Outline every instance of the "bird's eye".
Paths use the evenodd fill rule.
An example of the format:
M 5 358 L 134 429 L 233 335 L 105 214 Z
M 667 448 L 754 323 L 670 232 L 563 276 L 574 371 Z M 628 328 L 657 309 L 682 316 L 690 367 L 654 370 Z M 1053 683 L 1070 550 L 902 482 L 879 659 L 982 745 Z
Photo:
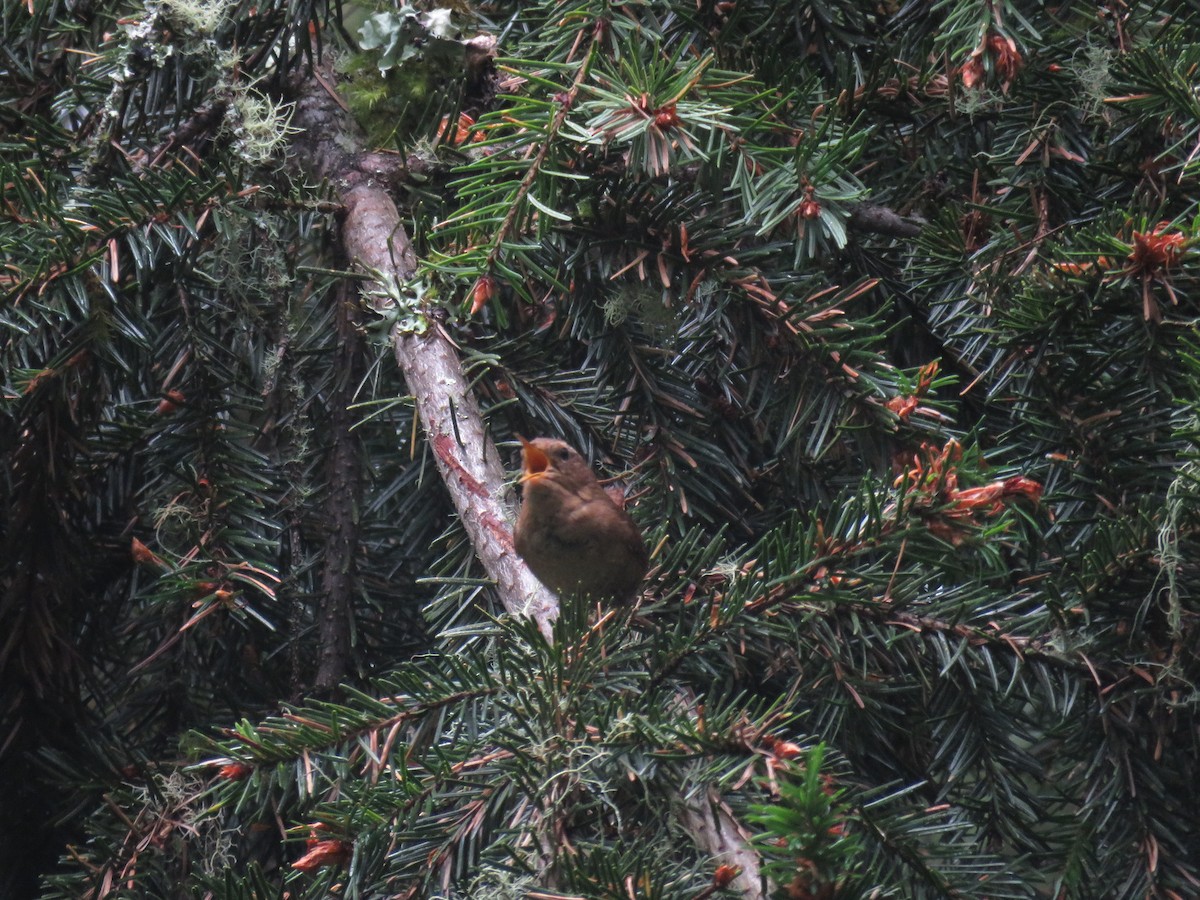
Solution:
M 560 461 L 565 462 L 570 458 L 570 450 L 564 448 L 557 451 L 556 456 Z

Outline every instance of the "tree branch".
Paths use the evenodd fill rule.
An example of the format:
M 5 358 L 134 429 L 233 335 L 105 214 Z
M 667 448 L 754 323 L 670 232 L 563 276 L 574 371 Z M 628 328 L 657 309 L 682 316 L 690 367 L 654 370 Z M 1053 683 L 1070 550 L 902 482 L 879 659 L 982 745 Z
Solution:
M 510 524 L 513 501 L 495 445 L 485 430 L 482 413 L 464 374 L 456 350 L 439 327 L 420 335 L 397 331 L 394 336 L 395 354 L 434 454 L 435 462 L 462 523 L 486 572 L 496 582 L 501 601 L 510 614 L 531 616 L 548 639 L 557 610 L 557 599 L 537 581 L 513 549 Z M 377 154 L 362 153 L 363 134 L 329 87 L 334 78 L 327 69 L 297 83 L 296 107 L 292 125 L 303 130 L 293 143 L 300 163 L 313 176 L 332 184 L 343 207 L 342 238 L 346 257 L 369 272 L 379 272 L 401 284 L 416 271 L 416 258 L 396 207 L 377 168 Z
M 352 287 L 344 282 L 338 289 L 336 319 L 338 371 L 333 374 L 331 421 L 332 447 L 327 463 L 328 468 L 326 505 L 330 522 L 322 559 L 322 587 L 317 618 L 319 664 L 314 686 L 321 695 L 329 696 L 347 676 L 350 661 L 352 600 L 354 589 L 356 552 L 359 538 L 358 511 L 361 495 L 361 461 L 356 437 L 352 433 L 353 417 L 350 411 L 357 379 L 360 338 L 354 315 Z
M 681 800 L 677 811 L 678 819 L 700 849 L 710 855 L 716 865 L 731 865 L 739 870 L 729 886 L 748 900 L 762 900 L 766 895 L 760 871 L 758 855 L 750 846 L 738 823 L 715 789 L 710 785 L 700 791 L 698 796 Z
M 902 238 L 912 238 L 918 236 L 927 223 L 919 217 L 911 216 L 903 216 L 889 208 L 866 202 L 852 206 L 849 222 L 851 227 L 860 231 Z

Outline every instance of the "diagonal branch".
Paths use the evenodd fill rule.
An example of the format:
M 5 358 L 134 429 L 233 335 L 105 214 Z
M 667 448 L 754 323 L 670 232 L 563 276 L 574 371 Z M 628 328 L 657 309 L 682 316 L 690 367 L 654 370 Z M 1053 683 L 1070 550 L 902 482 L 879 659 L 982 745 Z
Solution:
M 482 413 L 466 379 L 454 347 L 441 329 L 434 327 L 422 335 L 397 331 L 394 337 L 395 353 L 434 454 L 435 463 L 484 569 L 497 584 L 501 601 L 510 613 L 531 616 L 548 639 L 557 610 L 557 600 L 537 581 L 512 547 L 510 522 L 513 503 L 496 447 L 485 429 Z M 401 284 L 416 271 L 416 259 L 398 212 L 371 154 L 344 149 L 349 145 L 362 148 L 362 131 L 325 86 L 333 77 L 327 70 L 322 78 L 307 78 L 298 83 L 293 125 L 303 132 L 293 141 L 298 160 L 311 176 L 332 184 L 344 209 L 341 234 L 346 256 L 368 272 L 378 273 Z

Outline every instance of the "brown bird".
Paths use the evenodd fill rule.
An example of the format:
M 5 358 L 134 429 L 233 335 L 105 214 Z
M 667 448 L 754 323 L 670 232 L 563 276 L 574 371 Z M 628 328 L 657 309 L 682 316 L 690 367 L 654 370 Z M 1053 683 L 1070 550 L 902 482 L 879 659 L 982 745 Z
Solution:
M 515 547 L 537 578 L 561 597 L 584 595 L 593 600 L 629 601 L 641 583 L 648 566 L 648 553 L 636 523 L 604 490 L 581 455 L 562 440 L 539 438 L 529 441 L 521 438 L 523 449 L 523 502 L 514 533 Z

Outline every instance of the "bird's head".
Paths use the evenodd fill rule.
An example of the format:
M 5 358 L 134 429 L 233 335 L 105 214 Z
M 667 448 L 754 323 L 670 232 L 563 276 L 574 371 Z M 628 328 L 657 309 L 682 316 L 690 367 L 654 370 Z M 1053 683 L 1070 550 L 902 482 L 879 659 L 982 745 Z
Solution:
M 521 482 L 526 487 L 542 483 L 558 483 L 568 487 L 594 481 L 595 477 L 583 457 L 565 442 L 550 438 L 536 438 L 531 441 L 519 436 L 522 445 L 523 467 Z

